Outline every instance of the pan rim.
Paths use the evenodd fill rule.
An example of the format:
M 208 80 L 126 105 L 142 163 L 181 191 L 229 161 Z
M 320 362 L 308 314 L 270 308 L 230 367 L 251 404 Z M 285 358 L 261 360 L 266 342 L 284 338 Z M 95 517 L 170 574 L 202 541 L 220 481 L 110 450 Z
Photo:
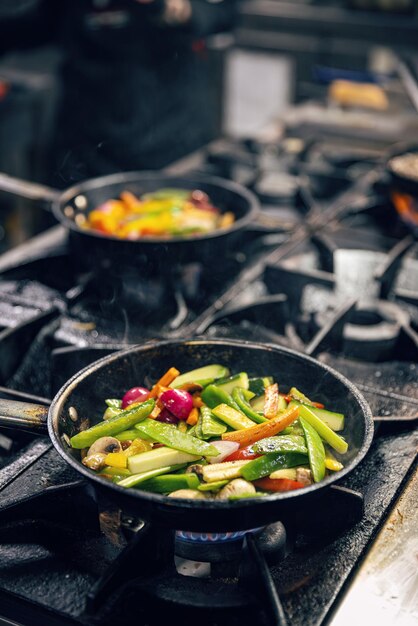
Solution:
M 180 506 L 186 510 L 204 509 L 208 511 L 213 510 L 232 509 L 237 510 L 258 504 L 291 501 L 300 496 L 317 493 L 338 482 L 353 470 L 366 455 L 372 442 L 374 429 L 371 410 L 363 395 L 352 382 L 333 368 L 295 350 L 271 344 L 246 341 L 193 338 L 188 339 L 174 339 L 136 345 L 101 358 L 78 372 L 67 381 L 57 393 L 51 403 L 48 415 L 48 432 L 55 448 L 62 458 L 78 472 L 101 487 L 107 487 L 116 494 L 128 496 L 148 503 L 176 509 Z M 364 417 L 365 429 L 363 442 L 356 455 L 343 469 L 320 482 L 303 489 L 262 496 L 255 498 L 248 498 L 232 502 L 212 499 L 204 500 L 181 500 L 140 490 L 126 489 L 101 477 L 85 467 L 65 450 L 58 434 L 58 419 L 62 405 L 77 385 L 83 380 L 99 369 L 132 353 L 145 351 L 160 346 L 179 345 L 218 345 L 244 347 L 256 350 L 267 350 L 283 354 L 287 354 L 319 367 L 325 372 L 337 378 L 350 392 L 356 399 Z
M 70 187 L 63 191 L 53 203 L 52 207 L 54 214 L 58 221 L 71 231 L 81 235 L 92 236 L 100 240 L 112 242 L 124 243 L 128 245 L 143 244 L 160 244 L 165 245 L 170 244 L 177 245 L 189 242 L 197 242 L 224 236 L 239 230 L 253 222 L 260 212 L 259 202 L 255 194 L 240 184 L 220 177 L 190 174 L 174 175 L 160 171 L 144 170 L 138 171 L 120 172 L 104 176 L 92 178 Z M 84 193 L 104 186 L 113 184 L 126 178 L 126 184 L 140 180 L 142 177 L 157 180 L 161 178 L 177 181 L 185 181 L 189 180 L 198 184 L 205 183 L 222 187 L 244 198 L 249 203 L 249 210 L 245 215 L 235 221 L 231 226 L 205 234 L 194 235 L 193 237 L 171 238 L 145 237 L 135 240 L 123 239 L 113 236 L 109 236 L 94 230 L 83 230 L 70 218 L 65 215 L 64 208 L 73 198 Z

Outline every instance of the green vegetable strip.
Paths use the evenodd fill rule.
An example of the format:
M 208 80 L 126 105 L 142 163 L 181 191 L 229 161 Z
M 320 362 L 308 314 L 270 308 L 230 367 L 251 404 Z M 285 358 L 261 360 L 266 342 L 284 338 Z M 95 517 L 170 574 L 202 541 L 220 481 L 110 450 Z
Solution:
M 342 454 L 346 453 L 348 448 L 348 443 L 338 435 L 330 428 L 318 417 L 314 414 L 312 410 L 306 406 L 300 404 L 299 409 L 299 416 L 304 418 L 333 449 Z
M 120 486 L 127 488 L 133 487 L 146 481 L 147 480 L 163 474 L 167 474 L 174 471 L 185 465 L 181 465 L 167 466 L 161 468 L 150 470 L 149 471 L 133 475 L 123 479 L 117 483 Z
M 120 441 L 126 441 L 133 440 L 139 437 L 138 431 L 132 428 L 133 429 L 125 430 L 115 435 L 116 436 L 114 437 Z
M 236 387 L 232 393 L 233 400 L 235 401 L 239 408 L 246 416 L 252 420 L 257 423 L 262 423 L 268 421 L 265 417 L 260 415 L 253 409 L 245 398 L 243 392 L 241 388 Z
M 232 428 L 236 430 L 240 430 L 254 426 L 254 422 L 242 413 L 239 411 L 225 404 L 221 404 L 212 409 L 213 414 L 224 422 Z
M 310 410 L 328 426 L 334 431 L 339 431 L 343 430 L 344 426 L 344 416 L 342 413 L 332 412 L 328 410 L 324 409 L 320 409 L 316 407 L 312 406 L 308 406 L 309 410 Z M 299 402 L 292 399 L 292 405 L 296 405 L 299 406 L 304 404 Z
M 325 476 L 325 449 L 322 440 L 317 432 L 307 421 L 300 417 L 300 422 L 304 431 L 308 450 L 308 454 L 311 471 L 315 482 L 320 482 Z
M 210 385 L 205 388 L 201 395 L 202 400 L 208 407 L 212 409 L 221 404 L 225 404 L 239 411 L 239 407 L 238 406 L 230 394 L 214 385 Z
M 147 480 L 141 484 L 141 489 L 157 493 L 169 493 L 181 489 L 197 489 L 200 484 L 198 477 L 194 474 L 166 474 L 154 477 Z
M 280 469 L 293 467 L 305 464 L 307 461 L 307 455 L 294 452 L 288 452 L 290 453 L 267 454 L 251 461 L 241 468 L 241 474 L 246 480 L 251 481 L 267 476 L 276 470 Z
M 136 426 L 138 431 L 171 448 L 194 455 L 203 456 L 216 456 L 220 454 L 217 448 L 188 434 L 180 432 L 175 426 L 150 419 L 148 419 Z
M 222 435 L 227 429 L 226 425 L 220 422 L 212 415 L 211 410 L 207 407 L 201 407 L 200 412 L 200 419 L 199 421 L 200 427 L 203 437 L 217 437 Z
M 266 438 L 252 445 L 252 449 L 256 454 L 262 454 L 292 452 L 297 452 L 303 454 L 308 454 L 308 450 L 306 446 L 304 437 L 296 435 L 280 435 Z
M 199 491 L 217 491 L 223 487 L 231 481 L 227 480 L 220 480 L 215 482 L 209 483 L 202 483 L 197 487 Z
M 114 417 L 99 423 L 84 431 L 80 432 L 71 438 L 70 441 L 72 447 L 78 449 L 89 447 L 98 439 L 105 436 L 113 436 L 130 428 L 148 416 L 153 409 L 155 403 L 153 399 L 149 399 L 144 402 L 122 412 Z
M 122 400 L 120 399 L 106 399 L 105 402 L 108 407 L 116 409 L 121 409 L 122 407 Z

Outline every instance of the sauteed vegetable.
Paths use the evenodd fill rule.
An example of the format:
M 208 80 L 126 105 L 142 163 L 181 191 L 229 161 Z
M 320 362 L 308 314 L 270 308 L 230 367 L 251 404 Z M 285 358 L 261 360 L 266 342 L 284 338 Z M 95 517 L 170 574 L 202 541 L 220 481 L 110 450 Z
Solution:
M 80 450 L 83 464 L 124 488 L 136 488 L 178 498 L 204 499 L 208 498 L 233 499 L 259 496 L 263 494 L 300 489 L 323 480 L 328 473 L 341 470 L 343 466 L 333 453 L 344 455 L 349 446 L 338 432 L 344 429 L 344 415 L 331 411 L 319 403 L 311 400 L 294 387 L 284 394 L 279 391 L 278 383 L 268 376 L 250 378 L 245 371 L 231 376 L 228 368 L 218 364 L 212 364 L 182 374 L 173 366 L 149 389 L 141 385 L 127 390 L 122 399 L 107 399 L 102 422 L 72 436 L 70 442 L 72 447 Z
M 90 212 L 82 227 L 124 239 L 138 239 L 147 236 L 151 237 L 172 238 L 190 236 L 207 233 L 230 226 L 234 221 L 234 214 L 230 212 L 223 213 L 213 205 L 208 195 L 201 190 L 163 189 L 137 197 L 129 191 L 122 192 L 118 200 L 110 199 Z

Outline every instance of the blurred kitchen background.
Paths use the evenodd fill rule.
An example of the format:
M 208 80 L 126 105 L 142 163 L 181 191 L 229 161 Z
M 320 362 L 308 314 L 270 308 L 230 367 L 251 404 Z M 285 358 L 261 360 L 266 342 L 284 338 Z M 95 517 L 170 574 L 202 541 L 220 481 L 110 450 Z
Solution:
M 418 57 L 418 25 L 416 0 L 244 0 L 239 3 L 239 15 L 234 32 L 212 36 L 208 42 L 207 62 L 210 70 L 207 99 L 211 114 L 211 137 L 259 137 L 273 129 L 278 133 L 283 119 L 288 125 L 295 115 L 307 123 L 340 123 L 344 114 L 360 115 L 366 130 L 369 124 L 376 124 L 403 140 L 418 132 L 418 116 L 413 105 L 414 89 L 407 81 L 415 75 L 415 61 Z M 60 49 L 49 45 L 35 49 L 4 54 L 0 59 L 0 171 L 32 181 L 49 181 L 48 156 L 52 138 L 52 124 L 59 87 L 57 72 L 61 58 Z M 30 237 L 50 224 L 41 209 L 24 200 L 0 194 L 0 253 Z M 13 3 L 8 0 L 0 0 L 0 13 L 18 5 L 23 11 L 30 0 Z M 355 82 L 351 91 L 341 79 Z M 368 90 L 359 90 L 358 84 L 369 84 Z

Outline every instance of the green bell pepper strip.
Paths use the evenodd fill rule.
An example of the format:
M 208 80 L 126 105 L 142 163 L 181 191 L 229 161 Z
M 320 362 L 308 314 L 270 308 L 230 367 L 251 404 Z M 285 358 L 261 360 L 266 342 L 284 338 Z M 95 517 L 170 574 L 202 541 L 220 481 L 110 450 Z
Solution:
M 315 482 L 320 482 L 325 476 L 325 449 L 322 440 L 317 432 L 307 421 L 300 417 L 300 422 L 305 434 L 306 444 L 307 444 L 309 461 L 310 467 L 314 481 Z
M 167 466 L 132 475 L 117 482 L 118 485 L 127 488 L 133 487 L 146 481 L 147 480 L 163 474 L 167 474 L 185 466 L 184 464 L 181 465 Z
M 324 441 L 330 445 L 333 449 L 342 454 L 346 453 L 348 448 L 348 444 L 343 438 L 338 435 L 318 417 L 315 414 L 310 408 L 304 405 L 299 405 L 299 417 L 303 417 L 317 432 Z M 289 406 L 293 405 L 291 402 Z
M 157 493 L 169 493 L 181 489 L 197 489 L 200 484 L 198 477 L 194 474 L 186 474 L 166 474 L 154 477 L 147 480 L 141 484 L 141 489 Z
M 295 435 L 281 435 L 277 436 L 274 436 L 263 439 L 253 444 L 252 449 L 255 453 L 260 454 L 280 453 L 291 452 L 298 452 L 302 454 L 308 454 L 308 450 L 306 446 L 304 437 Z
M 243 392 L 244 390 L 236 386 L 232 393 L 232 397 L 238 406 L 241 411 L 249 418 L 253 421 L 257 423 L 262 423 L 268 421 L 264 416 L 262 416 L 254 410 L 246 399 Z
M 218 421 L 212 414 L 211 410 L 207 407 L 201 407 L 200 412 L 200 418 L 199 422 L 200 428 L 203 438 L 218 437 L 225 433 L 227 429 L 226 425 Z
M 121 432 L 131 428 L 150 414 L 154 407 L 155 403 L 154 399 L 149 399 L 144 402 L 122 412 L 114 417 L 99 423 L 84 431 L 79 432 L 70 439 L 70 443 L 73 448 L 80 449 L 89 447 L 98 439 L 105 436 L 113 436 Z
M 214 446 L 188 434 L 180 432 L 175 426 L 154 420 L 150 419 L 146 419 L 135 427 L 139 432 L 171 448 L 194 455 L 203 456 L 219 456 L 219 450 Z
M 307 455 L 295 452 L 286 453 L 268 454 L 257 458 L 247 463 L 241 470 L 242 477 L 249 481 L 252 481 L 269 475 L 277 469 L 289 468 L 305 464 L 307 461 Z
M 248 428 L 255 425 L 253 421 L 251 420 L 241 412 L 225 404 L 221 404 L 212 409 L 213 414 L 227 424 L 227 425 L 236 430 L 240 430 Z
M 233 399 L 231 395 L 222 389 L 218 388 L 214 385 L 208 385 L 203 391 L 201 395 L 202 400 L 208 407 L 212 409 L 221 404 L 225 404 L 233 408 L 238 411 L 240 410 L 237 404 Z

